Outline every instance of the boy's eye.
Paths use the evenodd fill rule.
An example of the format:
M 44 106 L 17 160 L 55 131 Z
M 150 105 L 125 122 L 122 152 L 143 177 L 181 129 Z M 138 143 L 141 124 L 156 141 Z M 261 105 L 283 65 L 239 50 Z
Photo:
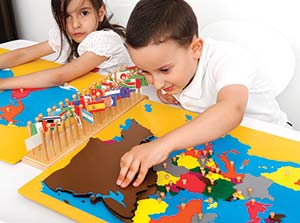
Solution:
M 159 70 L 163 73 L 168 73 L 169 71 L 169 69 L 167 68 L 165 69 L 164 69 Z
M 144 75 L 149 75 L 149 72 L 142 70 L 141 69 L 141 74 Z

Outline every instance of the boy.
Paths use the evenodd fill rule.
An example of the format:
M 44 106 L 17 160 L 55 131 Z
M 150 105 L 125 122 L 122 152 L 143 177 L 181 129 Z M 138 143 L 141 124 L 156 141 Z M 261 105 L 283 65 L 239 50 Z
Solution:
M 143 72 L 148 82 L 158 90 L 158 96 L 165 102 L 174 103 L 175 99 L 186 109 L 201 113 L 198 117 L 152 142 L 135 146 L 121 158 L 120 166 L 121 170 L 116 183 L 122 187 L 127 187 L 136 176 L 133 186 L 138 186 L 143 180 L 149 168 L 164 161 L 172 151 L 178 150 L 214 140 L 224 135 L 239 125 L 244 116 L 255 118 L 282 125 L 286 125 L 287 117 L 280 109 L 270 89 L 256 74 L 256 69 L 250 57 L 238 47 L 228 43 L 215 41 L 198 37 L 198 27 L 196 17 L 191 7 L 184 0 L 140 0 L 132 12 L 127 25 L 126 41 L 128 46 L 129 53 L 133 61 Z

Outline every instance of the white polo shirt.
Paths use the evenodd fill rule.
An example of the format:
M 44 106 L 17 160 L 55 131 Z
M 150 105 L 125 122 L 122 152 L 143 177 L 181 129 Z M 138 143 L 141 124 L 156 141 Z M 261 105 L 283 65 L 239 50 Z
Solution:
M 216 103 L 217 95 L 218 93 L 223 87 L 234 84 L 240 84 L 246 86 L 249 91 L 248 103 L 245 115 L 247 117 L 261 120 L 285 126 L 287 125 L 287 115 L 281 111 L 272 91 L 265 81 L 258 75 L 255 59 L 253 56 L 241 48 L 228 42 L 217 41 L 210 39 L 204 39 L 203 51 L 198 66 L 197 71 L 191 83 L 181 92 L 175 95 L 177 99 L 185 109 L 200 113 Z

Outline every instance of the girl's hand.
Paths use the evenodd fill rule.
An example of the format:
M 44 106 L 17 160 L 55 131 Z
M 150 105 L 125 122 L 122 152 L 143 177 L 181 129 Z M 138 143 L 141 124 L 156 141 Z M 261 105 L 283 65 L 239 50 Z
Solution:
M 179 103 L 175 97 L 171 95 L 165 94 L 163 94 L 161 90 L 157 90 L 157 95 L 159 99 L 163 102 L 167 104 L 174 104 L 179 105 Z
M 148 171 L 148 169 L 155 165 L 160 163 L 167 159 L 169 153 L 167 151 L 165 147 L 164 149 L 159 139 L 150 142 L 135 146 L 129 151 L 122 156 L 120 163 L 120 167 L 121 169 L 116 183 L 123 188 L 127 187 L 132 181 L 137 174 L 137 177 L 133 184 L 136 187 L 140 185 L 143 181 Z

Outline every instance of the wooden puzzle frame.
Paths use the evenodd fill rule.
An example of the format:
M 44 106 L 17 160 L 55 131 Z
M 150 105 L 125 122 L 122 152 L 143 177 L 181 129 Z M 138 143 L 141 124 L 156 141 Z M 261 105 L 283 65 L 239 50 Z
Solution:
M 44 111 L 39 111 L 41 114 L 36 114 L 35 123 L 42 122 L 44 119 L 43 114 L 48 113 L 48 118 L 53 118 L 52 112 L 59 109 L 63 111 L 63 107 L 70 107 L 71 104 L 88 95 L 88 100 L 82 104 L 83 108 L 80 108 L 78 115 L 74 116 L 75 105 L 73 110 L 54 121 L 59 121 L 59 123 L 55 122 L 48 126 L 53 131 L 47 131 L 43 125 L 43 131 L 40 131 L 40 138 L 36 139 L 42 141 L 41 145 L 28 147 L 24 143 L 33 135 L 32 131 L 33 121 L 29 121 L 26 127 L 15 126 L 13 122 L 6 126 L 0 124 L 0 132 L 6 133 L 4 138 L 0 142 L 0 159 L 10 163 L 15 163 L 21 160 L 26 163 L 39 168 L 43 169 L 51 165 L 102 129 L 107 125 L 141 101 L 148 97 L 140 94 L 140 87 L 147 84 L 140 74 L 138 69 L 134 66 L 130 67 L 124 66 L 105 76 L 91 72 L 81 77 L 70 82 L 69 85 L 77 89 L 77 94 L 73 95 L 73 100 L 62 98 L 57 99 L 56 104 Z M 11 68 L 14 76 L 20 76 L 29 73 L 45 69 L 53 68 L 62 65 L 49 61 L 40 59 L 32 62 Z M 92 114 L 94 121 L 92 125 L 82 117 L 83 110 L 90 114 L 88 110 L 85 106 L 98 106 L 97 103 L 104 98 L 109 98 L 114 92 L 115 98 L 115 105 L 111 106 L 106 106 L 100 111 Z M 24 89 L 15 89 L 15 92 L 23 94 Z M 0 54 L 9 51 L 0 48 Z M 14 148 L 10 151 L 6 148 Z M 39 102 L 32 102 L 32 105 Z M 77 126 L 80 122 L 80 127 Z
M 147 100 L 143 100 L 127 112 L 114 121 L 100 132 L 92 137 L 103 139 L 104 141 L 109 140 L 120 134 L 120 130 L 119 126 L 123 124 L 128 119 L 136 119 L 140 124 L 149 129 L 158 137 L 175 128 L 183 124 L 187 121 L 186 116 L 195 117 L 198 115 L 197 114 L 180 109 Z M 237 138 L 243 143 L 250 145 L 251 147 L 249 154 L 282 161 L 289 161 L 299 163 L 300 161 L 299 142 L 283 138 L 240 126 L 232 131 L 230 135 Z M 24 196 L 50 208 L 79 222 L 102 222 L 104 221 L 85 212 L 53 198 L 41 192 L 41 181 L 57 170 L 62 168 L 69 163 L 71 158 L 84 148 L 85 144 L 84 143 L 69 154 L 46 170 L 44 172 L 22 187 L 19 191 Z M 150 107 L 152 112 L 145 112 L 145 107 Z M 294 154 L 299 154 L 298 157 Z
M 29 136 L 28 130 L 26 126 L 22 127 L 17 127 L 13 125 L 9 126 L 0 125 L 0 132 L 5 133 L 5 137 L 2 138 L 0 142 L 0 159 L 10 164 L 14 164 L 20 161 L 28 152 L 25 145 L 25 141 Z M 24 75 L 28 73 L 57 67 L 62 65 L 54 62 L 40 59 L 21 65 L 11 68 L 11 70 L 14 74 L 14 76 L 19 76 Z M 92 72 L 70 82 L 69 85 L 75 88 L 80 92 L 81 92 L 94 81 L 98 81 L 100 75 Z M 10 51 L 5 49 L 0 48 L 0 54 Z M 45 111 L 38 111 L 41 112 L 47 112 Z
M 104 111 L 94 113 L 94 125 L 86 121 L 81 117 L 82 128 L 79 128 L 74 117 L 69 117 L 68 120 L 63 120 L 61 124 L 61 128 L 55 125 L 54 131 L 42 132 L 43 141 L 42 145 L 35 148 L 22 158 L 23 162 L 43 170 L 53 164 L 76 148 L 82 144 L 87 142 L 92 136 L 96 134 L 112 122 L 132 108 L 138 103 L 147 98 L 146 96 L 141 94 L 137 92 L 131 92 L 130 97 L 122 99 L 117 102 L 117 106 L 108 108 Z M 46 138 L 50 139 L 48 143 L 46 142 Z M 31 131 L 29 128 L 29 135 Z

